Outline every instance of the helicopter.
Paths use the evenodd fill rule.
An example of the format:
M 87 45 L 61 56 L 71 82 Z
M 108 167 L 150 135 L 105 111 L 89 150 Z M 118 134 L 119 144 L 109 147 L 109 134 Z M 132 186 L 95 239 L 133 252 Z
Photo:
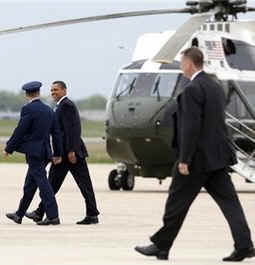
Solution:
M 249 141 L 255 127 L 255 89 L 255 21 L 238 21 L 238 14 L 255 11 L 255 7 L 247 7 L 247 0 L 198 0 L 186 2 L 186 7 L 178 9 L 165 9 L 127 12 L 80 18 L 14 28 L 0 31 L 0 35 L 29 31 L 39 29 L 66 25 L 127 17 L 132 17 L 165 14 L 188 13 L 192 16 L 179 28 L 175 32 L 171 31 L 160 33 L 148 33 L 139 38 L 131 62 L 120 69 L 113 90 L 106 107 L 107 118 L 105 122 L 105 138 L 107 151 L 111 158 L 118 163 L 116 168 L 109 173 L 108 182 L 110 190 L 133 190 L 135 183 L 135 177 L 156 178 L 161 182 L 166 178 L 171 176 L 171 171 L 176 159 L 175 149 L 171 146 L 174 133 L 174 123 L 171 115 L 176 111 L 177 105 L 176 98 L 183 90 L 188 80 L 184 77 L 180 67 L 180 58 L 182 50 L 194 46 L 198 47 L 203 51 L 205 58 L 205 65 L 204 70 L 221 84 L 225 92 L 227 117 L 230 132 L 237 147 L 250 154 L 255 148 L 255 141 Z M 248 137 L 244 137 L 243 133 L 248 131 Z
M 160 182 L 167 177 L 171 175 L 171 171 L 176 159 L 175 151 L 172 146 L 172 142 L 174 131 L 174 122 L 172 116 L 177 107 L 176 98 L 182 91 L 188 81 L 183 75 L 180 66 L 181 51 L 189 47 L 195 46 L 200 48 L 203 52 L 205 57 L 205 71 L 222 84 L 226 97 L 226 109 L 231 118 L 235 117 L 254 128 L 255 86 L 255 21 L 242 22 L 237 20 L 237 14 L 245 10 L 255 11 L 251 8 L 247 8 L 244 1 L 187 1 L 187 5 L 192 7 L 191 13 L 201 13 L 194 16 L 175 32 L 151 33 L 145 34 L 139 38 L 130 64 L 123 67 L 119 72 L 116 83 L 107 106 L 106 135 L 106 143 L 107 151 L 114 160 L 120 162 L 115 169 L 110 172 L 108 179 L 110 190 L 132 190 L 134 186 L 134 176 L 140 176 L 150 178 L 158 178 Z M 242 135 L 242 131 L 247 131 L 246 127 L 241 129 L 241 133 L 230 127 L 230 132 L 237 147 L 248 152 L 254 150 L 255 144 Z M 232 120 L 232 125 L 237 122 Z

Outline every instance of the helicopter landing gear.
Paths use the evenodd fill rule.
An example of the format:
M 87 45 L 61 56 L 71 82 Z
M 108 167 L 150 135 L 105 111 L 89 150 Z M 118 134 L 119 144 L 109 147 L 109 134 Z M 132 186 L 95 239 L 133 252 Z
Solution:
M 121 186 L 121 178 L 118 173 L 116 169 L 112 170 L 109 174 L 108 179 L 108 183 L 110 190 L 120 190 Z
M 108 183 L 110 190 L 120 190 L 121 188 L 126 191 L 130 191 L 133 190 L 135 183 L 135 179 L 133 175 L 129 173 L 129 172 L 126 167 L 125 164 L 120 163 L 117 165 L 117 169 L 112 170 L 110 173 L 108 177 Z
M 135 182 L 135 180 L 133 174 L 132 176 L 127 170 L 122 173 L 121 181 L 123 190 L 124 190 L 128 191 L 133 190 Z

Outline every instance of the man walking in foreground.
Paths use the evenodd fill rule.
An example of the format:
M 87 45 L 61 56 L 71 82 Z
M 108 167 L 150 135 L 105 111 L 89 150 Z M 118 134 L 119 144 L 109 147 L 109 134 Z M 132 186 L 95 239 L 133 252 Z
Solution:
M 197 48 L 189 48 L 183 52 L 181 63 L 181 67 L 185 76 L 191 80 L 185 89 L 183 93 L 178 96 L 178 109 L 176 115 L 176 122 L 177 134 L 175 137 L 177 143 L 179 158 L 173 172 L 173 179 L 169 191 L 169 196 L 166 203 L 165 212 L 163 219 L 163 226 L 151 237 L 152 245 L 141 247 L 137 246 L 135 250 L 144 255 L 149 256 L 155 256 L 159 259 L 168 259 L 168 254 L 189 210 L 192 203 L 200 191 L 203 186 L 219 206 L 227 221 L 230 227 L 234 242 L 235 249 L 231 255 L 223 259 L 223 261 L 241 261 L 246 258 L 251 258 L 255 256 L 255 252 L 251 238 L 251 234 L 241 205 L 230 177 L 227 172 L 227 167 L 236 163 L 235 154 L 227 135 L 227 129 L 225 123 L 225 96 L 222 88 L 203 71 L 203 53 Z
M 63 81 L 56 81 L 52 83 L 51 92 L 53 99 L 57 102 L 56 113 L 60 128 L 62 139 L 64 153 L 62 162 L 57 165 L 52 164 L 49 173 L 49 181 L 51 184 L 55 195 L 59 190 L 68 172 L 70 170 L 85 200 L 86 206 L 86 214 L 84 219 L 76 223 L 79 224 L 95 224 L 99 222 L 98 219 L 99 212 L 97 208 L 94 192 L 88 169 L 87 164 L 85 159 L 88 155 L 86 148 L 81 138 L 81 123 L 79 113 L 73 102 L 67 98 L 66 85 Z M 43 203 L 40 203 L 38 208 L 34 211 L 26 214 L 27 217 L 35 221 L 42 220 L 45 209 Z
M 7 156 L 15 151 L 27 154 L 26 155 L 26 160 L 29 165 L 24 186 L 24 194 L 20 202 L 17 212 L 5 214 L 8 218 L 19 224 L 22 224 L 22 219 L 26 212 L 31 202 L 38 187 L 40 192 L 42 203 L 45 209 L 47 217 L 45 223 L 39 222 L 36 224 L 41 225 L 56 225 L 60 223 L 58 216 L 58 209 L 52 188 L 48 181 L 45 168 L 48 163 L 52 158 L 52 154 L 50 144 L 50 134 L 52 135 L 54 151 L 53 162 L 57 164 L 57 163 L 61 162 L 61 138 L 55 114 L 51 108 L 40 101 L 40 88 L 42 84 L 40 82 L 34 81 L 26 84 L 22 87 L 26 94 L 29 103 L 24 106 L 21 111 L 21 117 L 17 127 L 7 144 L 3 155 Z

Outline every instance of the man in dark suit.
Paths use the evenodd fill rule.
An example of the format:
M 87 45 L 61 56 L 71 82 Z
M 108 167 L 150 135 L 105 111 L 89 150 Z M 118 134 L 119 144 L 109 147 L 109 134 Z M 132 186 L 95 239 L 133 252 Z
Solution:
M 55 164 L 61 162 L 61 137 L 60 132 L 54 111 L 51 108 L 40 101 L 40 88 L 42 84 L 37 81 L 26 83 L 22 88 L 26 93 L 29 103 L 24 106 L 21 111 L 21 117 L 17 127 L 8 141 L 3 155 L 7 156 L 15 151 L 25 153 L 27 162 L 29 167 L 27 173 L 24 186 L 24 194 L 20 202 L 18 210 L 14 213 L 9 213 L 5 215 L 9 218 L 20 225 L 24 216 L 31 202 L 38 187 L 40 192 L 41 199 L 45 209 L 47 217 L 45 223 L 38 222 L 37 225 L 56 225 L 60 223 L 58 216 L 58 209 L 55 197 L 52 189 L 47 178 L 45 167 L 52 158 L 52 153 L 50 143 L 50 133 L 52 136 L 54 151 L 53 160 Z
M 230 256 L 223 259 L 223 261 L 240 261 L 246 258 L 250 258 L 255 256 L 255 252 L 251 238 L 250 230 L 234 187 L 230 178 L 227 172 L 227 167 L 236 163 L 235 154 L 227 135 L 227 129 L 225 123 L 225 98 L 223 89 L 202 70 L 203 66 L 203 54 L 198 48 L 189 48 L 183 52 L 181 63 L 181 67 L 186 77 L 191 80 L 183 92 L 178 98 L 178 108 L 175 119 L 176 121 L 177 135 L 175 135 L 175 142 L 178 148 L 178 159 L 174 169 L 172 182 L 169 191 L 169 196 L 166 203 L 165 213 L 163 219 L 163 227 L 151 237 L 152 245 L 141 247 L 137 246 L 135 250 L 144 255 L 151 256 L 155 256 L 159 259 L 168 259 L 169 251 L 182 225 L 190 207 L 203 186 L 219 206 L 225 217 L 230 227 L 235 244 L 235 250 Z
M 60 128 L 62 139 L 64 153 L 62 162 L 57 165 L 52 164 L 49 173 L 49 182 L 51 183 L 54 193 L 56 194 L 60 188 L 69 170 L 71 172 L 85 200 L 86 206 L 86 213 L 85 218 L 76 224 L 94 224 L 98 223 L 98 218 L 99 212 L 97 208 L 94 192 L 88 169 L 87 164 L 85 159 L 88 155 L 86 148 L 81 138 L 81 125 L 79 113 L 75 105 L 66 95 L 66 84 L 62 81 L 56 81 L 52 83 L 51 92 L 53 99 L 57 102 L 56 113 Z M 43 217 L 45 209 L 43 203 L 40 203 L 38 208 L 34 211 L 26 214 L 27 217 L 36 221 L 41 220 Z

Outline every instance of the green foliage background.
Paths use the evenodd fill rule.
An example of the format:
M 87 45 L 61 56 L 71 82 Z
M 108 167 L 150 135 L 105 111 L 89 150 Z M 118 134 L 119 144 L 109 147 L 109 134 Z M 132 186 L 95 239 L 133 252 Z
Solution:
M 85 142 L 89 152 L 89 158 L 86 160 L 90 163 L 111 163 L 113 162 L 106 152 L 105 143 L 103 142 L 90 142 L 86 143 L 86 138 L 92 137 L 101 138 L 104 136 L 104 121 L 94 121 L 86 120 L 82 119 L 82 135 L 85 139 Z M 25 103 L 24 92 L 17 93 L 13 93 L 4 91 L 0 91 L 0 111 L 5 112 L 20 112 L 20 110 Z M 94 95 L 88 98 L 78 100 L 76 103 L 80 111 L 81 110 L 87 109 L 90 110 L 101 110 L 105 109 L 106 103 L 106 99 L 101 95 Z M 8 138 L 12 133 L 16 126 L 17 126 L 18 120 L 10 119 L 0 119 L 0 137 L 4 137 Z M 23 154 L 15 153 L 6 159 L 0 155 L 0 162 L 25 162 L 25 158 Z M 51 98 L 42 98 L 43 101 L 52 104 Z M 5 144 L 2 140 L 0 143 L 0 151 L 5 148 Z
M 21 107 L 23 106 L 25 102 L 24 93 L 20 92 L 22 93 L 17 94 L 5 91 L 0 91 L 0 110 L 3 111 L 11 111 L 15 112 L 20 111 Z
M 76 103 L 79 109 L 82 110 L 84 109 L 97 110 L 105 109 L 106 103 L 106 98 L 104 96 L 97 94 L 99 95 L 95 95 L 88 97 L 88 98 L 76 101 Z
M 18 93 L 14 93 L 5 91 L 0 91 L 0 111 L 7 111 L 16 112 L 20 111 L 20 110 L 26 101 L 25 102 L 24 93 L 22 92 Z M 96 94 L 86 98 L 75 101 L 79 109 L 82 110 L 86 109 L 91 110 L 101 110 L 105 109 L 106 105 L 106 101 L 107 101 L 105 97 L 99 94 Z M 42 99 L 50 104 L 52 104 L 52 102 L 50 98 L 44 98 L 46 97 L 42 98 Z

